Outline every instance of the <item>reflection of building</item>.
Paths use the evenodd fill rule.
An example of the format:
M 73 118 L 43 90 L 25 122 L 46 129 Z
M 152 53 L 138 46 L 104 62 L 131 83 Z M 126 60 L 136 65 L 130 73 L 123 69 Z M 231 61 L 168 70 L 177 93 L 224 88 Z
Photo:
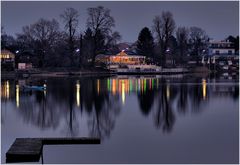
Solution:
M 107 88 L 108 92 L 110 92 L 114 95 L 120 93 L 120 94 L 124 91 L 125 93 L 129 93 L 133 92 L 142 93 L 146 92 L 146 90 L 153 90 L 156 88 L 158 88 L 159 82 L 159 80 L 154 78 L 142 78 L 136 79 L 132 78 L 126 79 L 128 78 L 120 78 L 110 79 L 111 78 L 107 79 Z M 98 93 L 100 92 L 101 88 L 99 88 L 101 80 L 100 82 L 98 79 L 97 83 Z
M 4 70 L 14 70 L 15 66 L 15 55 L 9 51 L 7 50 L 1 50 L 1 56 L 0 54 L 1 60 L 1 69 Z
M 4 98 L 9 99 L 10 95 L 10 88 L 9 81 L 4 81 L 3 83 L 2 81 L 1 88 L 1 98 Z
M 210 41 L 209 44 L 209 55 L 233 55 L 235 54 L 234 45 L 232 42 L 226 41 Z

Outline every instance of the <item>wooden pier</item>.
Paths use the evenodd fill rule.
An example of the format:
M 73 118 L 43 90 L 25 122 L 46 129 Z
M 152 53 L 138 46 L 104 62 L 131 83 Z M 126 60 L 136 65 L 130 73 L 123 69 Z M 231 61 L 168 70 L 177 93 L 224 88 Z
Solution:
M 43 145 L 55 145 L 74 144 L 100 144 L 100 139 L 96 138 L 16 138 L 15 142 L 12 145 L 6 154 L 6 163 L 27 162 L 37 162 L 39 161 L 42 154 L 42 151 Z

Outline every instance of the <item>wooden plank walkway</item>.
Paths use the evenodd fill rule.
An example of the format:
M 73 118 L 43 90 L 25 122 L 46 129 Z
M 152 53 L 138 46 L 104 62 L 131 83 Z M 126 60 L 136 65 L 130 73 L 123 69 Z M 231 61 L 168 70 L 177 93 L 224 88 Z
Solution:
M 39 161 L 42 154 L 42 151 L 43 145 L 55 145 L 74 144 L 100 144 L 100 139 L 96 138 L 89 138 L 85 137 L 87 138 L 16 138 L 15 142 L 11 145 L 10 149 L 7 151 L 6 156 L 6 163 L 23 162 L 37 162 Z

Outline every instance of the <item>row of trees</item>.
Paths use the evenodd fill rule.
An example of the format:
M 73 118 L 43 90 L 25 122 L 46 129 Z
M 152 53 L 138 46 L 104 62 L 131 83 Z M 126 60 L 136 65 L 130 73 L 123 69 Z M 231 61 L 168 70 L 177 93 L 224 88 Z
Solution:
M 101 53 L 110 48 L 114 48 L 116 44 L 121 38 L 120 34 L 117 31 L 113 32 L 113 27 L 115 26 L 115 22 L 114 18 L 110 14 L 110 10 L 100 6 L 93 8 L 87 8 L 88 18 L 86 24 L 87 30 L 82 33 L 78 26 L 79 24 L 79 13 L 76 9 L 72 8 L 67 8 L 60 16 L 61 20 L 64 24 L 64 30 L 60 30 L 59 22 L 55 19 L 50 20 L 41 18 L 33 24 L 29 25 L 23 27 L 22 33 L 17 34 L 16 38 L 14 38 L 5 34 L 2 27 L 2 41 L 1 39 L 2 48 L 5 48 L 15 52 L 16 50 L 20 54 L 26 54 L 26 52 L 32 55 L 36 55 L 39 61 L 38 64 L 40 67 L 51 66 L 82 66 L 83 64 L 87 64 L 87 62 L 94 64 L 95 58 L 97 54 Z
M 19 55 L 24 54 L 28 54 L 32 57 L 36 57 L 34 61 L 37 61 L 37 65 L 40 67 L 53 66 L 51 67 L 70 66 L 78 67 L 87 66 L 94 66 L 96 55 L 102 53 L 110 53 L 115 54 L 119 51 L 116 43 L 121 40 L 121 36 L 118 31 L 113 31 L 115 24 L 115 19 L 110 15 L 110 10 L 101 6 L 97 7 L 87 9 L 88 15 L 86 25 L 86 29 L 83 33 L 79 27 L 79 12 L 73 8 L 67 8 L 60 16 L 61 20 L 64 25 L 64 30 L 60 29 L 59 22 L 55 19 L 50 20 L 41 18 L 36 22 L 30 25 L 24 26 L 22 32 L 18 34 L 15 38 L 6 34 L 2 27 L 1 42 L 2 49 L 10 49 L 13 53 L 17 51 Z M 166 66 L 166 58 L 171 57 L 178 64 L 183 64 L 187 56 L 191 56 L 198 60 L 199 55 L 207 54 L 207 49 L 209 38 L 205 31 L 198 27 L 176 27 L 176 25 L 172 13 L 168 11 L 164 11 L 153 19 L 152 29 L 145 27 L 140 31 L 137 42 L 137 53 L 148 57 L 162 66 Z M 235 43 L 235 49 L 238 50 L 239 38 L 235 38 L 229 35 L 228 40 Z
M 183 61 L 183 57 L 189 54 L 190 55 L 197 56 L 202 54 L 204 50 L 207 50 L 208 37 L 206 33 L 203 29 L 196 27 L 189 27 L 191 28 L 183 27 L 176 27 L 175 21 L 171 12 L 167 11 L 168 12 L 162 12 L 162 15 L 156 16 L 153 20 L 152 33 L 148 27 L 144 27 L 139 34 L 137 43 L 138 53 L 147 55 L 152 58 L 160 62 L 164 67 L 167 55 L 175 55 L 176 60 L 180 63 L 184 62 Z
M 171 12 L 167 11 L 168 12 L 162 12 L 162 14 L 154 17 L 153 21 L 152 32 L 149 28 L 145 27 L 141 30 L 138 37 L 137 46 L 137 50 L 139 54 L 143 54 L 155 60 L 153 61 L 158 61 L 162 66 L 166 66 L 166 57 L 169 57 L 169 55 L 179 64 L 184 64 L 184 60 L 188 55 L 193 57 L 197 60 L 200 55 L 204 55 L 208 53 L 208 44 L 209 38 L 205 31 L 198 27 L 176 27 L 175 21 Z M 238 51 L 239 41 L 239 37 L 234 38 L 233 36 L 230 36 L 226 39 L 234 43 L 235 47 L 235 51 Z

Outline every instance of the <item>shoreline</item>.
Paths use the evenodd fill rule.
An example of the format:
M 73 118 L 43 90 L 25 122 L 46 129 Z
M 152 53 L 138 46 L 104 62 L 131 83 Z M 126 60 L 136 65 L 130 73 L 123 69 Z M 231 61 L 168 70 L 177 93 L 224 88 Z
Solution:
M 187 71 L 180 72 L 168 71 L 169 72 L 164 71 L 156 72 L 118 72 L 120 73 L 110 71 L 102 70 L 95 70 L 75 71 L 44 71 L 46 70 L 35 72 L 29 72 L 27 71 L 20 73 L 16 71 L 12 71 L 8 72 L 4 71 L 5 72 L 1 72 L 1 78 L 24 78 L 47 77 L 69 77 L 96 76 L 106 76 L 125 75 L 185 75 L 194 74 L 192 75 L 198 74 L 207 75 L 212 73 L 208 71 L 210 70 L 201 69 L 195 70 L 196 69 Z M 229 74 L 234 73 L 232 72 L 228 72 Z M 239 74 L 239 72 L 236 72 L 236 74 Z
M 1 74 L 1 78 L 5 78 L 22 77 L 28 78 L 31 77 L 68 77 L 85 76 L 103 76 L 122 75 L 174 75 L 194 73 L 195 72 L 122 72 L 118 73 L 116 72 L 112 72 L 104 71 L 106 72 L 100 71 L 65 71 L 60 72 L 52 71 L 53 72 L 49 72 L 31 73 L 25 73 L 21 74 L 14 72 L 2 72 Z M 23 76 L 24 75 L 26 76 Z

